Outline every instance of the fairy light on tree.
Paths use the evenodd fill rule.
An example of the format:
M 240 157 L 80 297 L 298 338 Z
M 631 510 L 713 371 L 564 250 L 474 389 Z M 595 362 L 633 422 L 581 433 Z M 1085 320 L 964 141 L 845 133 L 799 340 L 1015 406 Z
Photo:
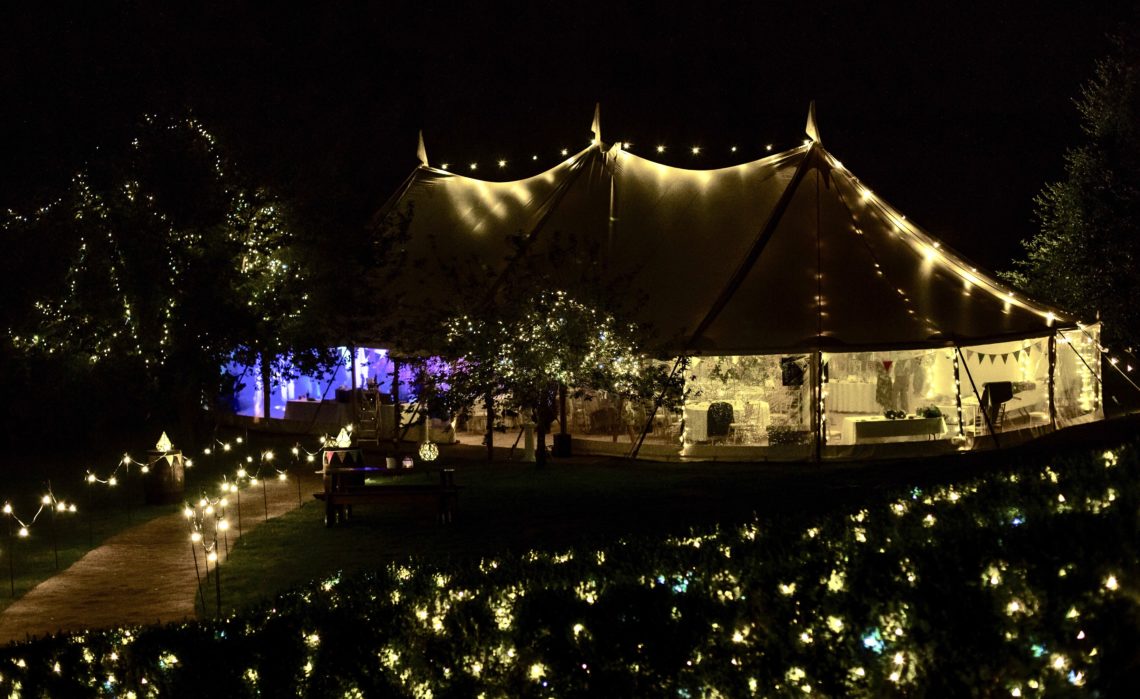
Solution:
M 62 286 L 52 296 L 35 301 L 28 323 L 12 332 L 12 345 L 29 354 L 84 359 L 80 371 L 100 371 L 106 364 L 135 379 L 138 388 L 160 405 L 185 404 L 196 406 L 228 388 L 217 369 L 233 356 L 242 362 L 265 355 L 264 377 L 287 375 L 295 363 L 326 361 L 327 350 L 314 351 L 305 324 L 309 310 L 305 259 L 295 251 L 296 237 L 287 208 L 265 190 L 246 186 L 221 151 L 213 135 L 196 118 L 166 119 L 148 116 L 138 126 L 138 134 L 127 147 L 77 175 L 59 204 L 30 217 L 14 217 L 5 222 L 6 233 L 31 235 L 38 231 L 64 228 L 74 232 L 75 247 L 62 251 L 70 263 Z

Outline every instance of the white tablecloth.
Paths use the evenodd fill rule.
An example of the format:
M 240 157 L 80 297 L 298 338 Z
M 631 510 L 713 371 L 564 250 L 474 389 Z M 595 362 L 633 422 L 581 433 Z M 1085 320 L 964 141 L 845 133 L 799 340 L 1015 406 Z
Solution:
M 926 439 L 946 432 L 947 428 L 943 418 L 889 419 L 879 416 L 845 417 L 842 427 L 842 443 L 847 444 L 865 443 L 884 440 L 901 441 L 905 438 L 916 439 Z M 859 429 L 862 424 L 864 429 Z
M 825 404 L 828 413 L 877 413 L 881 411 L 875 400 L 876 384 L 868 382 L 839 382 L 831 381 L 826 384 L 827 397 Z

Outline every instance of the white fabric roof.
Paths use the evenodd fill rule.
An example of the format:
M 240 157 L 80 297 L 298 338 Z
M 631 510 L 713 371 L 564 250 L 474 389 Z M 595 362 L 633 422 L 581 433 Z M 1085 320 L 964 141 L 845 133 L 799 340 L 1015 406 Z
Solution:
M 977 270 L 868 190 L 817 142 L 755 161 L 717 170 L 688 170 L 660 164 L 597 142 L 542 174 L 512 182 L 488 182 L 421 165 L 382 212 L 412 211 L 401 312 L 426 320 L 451 305 L 462 287 L 473 310 L 487 296 L 469 291 L 478 287 L 490 293 L 518 250 L 518 241 L 537 251 L 559 233 L 599 249 L 611 274 L 628 276 L 650 301 L 637 309 L 637 320 L 650 323 L 663 350 L 713 354 L 779 353 L 812 350 L 844 351 L 974 344 L 1050 333 L 1053 326 L 1073 326 L 1074 318 L 1020 295 Z M 465 269 L 470 277 L 461 285 L 454 284 Z

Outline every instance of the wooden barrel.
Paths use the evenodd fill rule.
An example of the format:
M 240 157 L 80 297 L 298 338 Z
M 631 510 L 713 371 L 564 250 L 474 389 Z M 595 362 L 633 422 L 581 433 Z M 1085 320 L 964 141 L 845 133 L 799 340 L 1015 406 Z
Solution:
M 145 502 L 149 505 L 158 505 L 178 503 L 184 499 L 185 485 L 185 469 L 182 453 L 176 449 L 169 452 L 149 451 L 147 460 L 149 472 L 144 475 L 144 488 Z

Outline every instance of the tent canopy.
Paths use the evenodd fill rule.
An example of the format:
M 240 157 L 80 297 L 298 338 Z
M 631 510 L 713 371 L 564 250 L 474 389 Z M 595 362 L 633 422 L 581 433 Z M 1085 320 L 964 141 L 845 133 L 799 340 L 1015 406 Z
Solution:
M 537 253 L 566 236 L 599 253 L 607 273 L 627 280 L 648 299 L 632 319 L 651 325 L 660 351 L 708 354 L 751 354 L 811 351 L 848 351 L 966 345 L 1050 334 L 1057 327 L 1074 327 L 1076 318 L 1022 296 L 985 274 L 910 221 L 867 188 L 816 140 L 770 157 L 718 170 L 691 170 L 663 165 L 602 143 L 596 114 L 594 143 L 544 173 L 512 182 L 488 182 L 430 167 L 421 145 L 422 163 L 380 213 L 411 213 L 405 252 L 400 312 L 422 318 L 454 306 L 460 293 L 475 307 L 489 298 L 521 249 Z M 818 140 L 813 118 L 808 131 Z

